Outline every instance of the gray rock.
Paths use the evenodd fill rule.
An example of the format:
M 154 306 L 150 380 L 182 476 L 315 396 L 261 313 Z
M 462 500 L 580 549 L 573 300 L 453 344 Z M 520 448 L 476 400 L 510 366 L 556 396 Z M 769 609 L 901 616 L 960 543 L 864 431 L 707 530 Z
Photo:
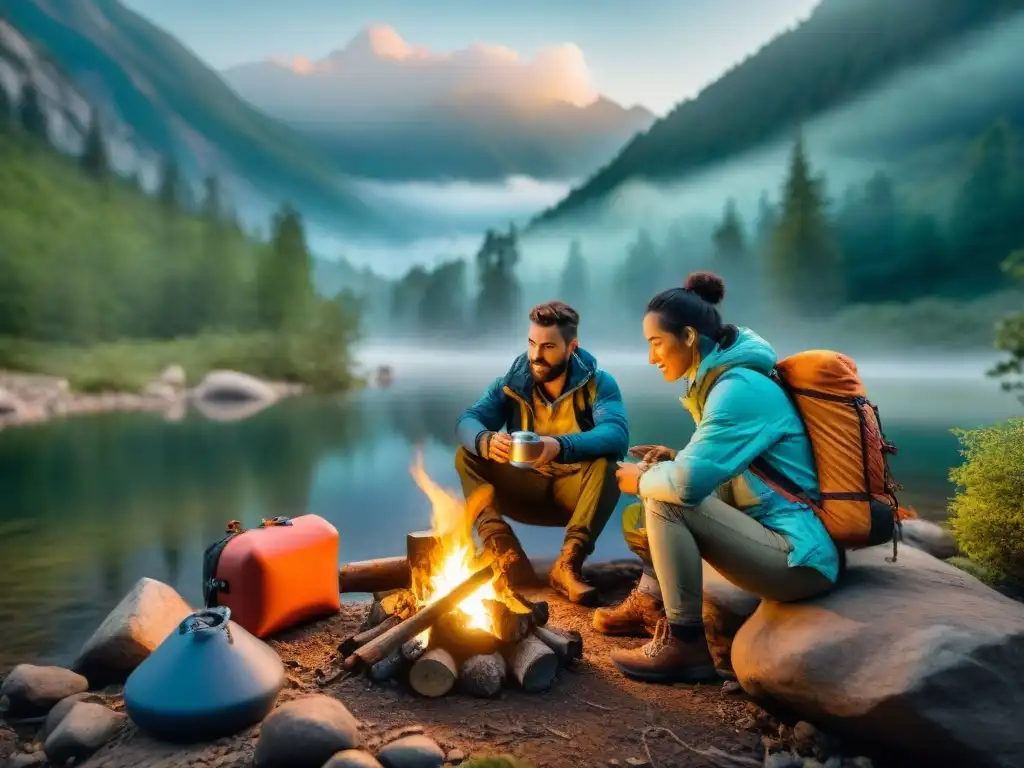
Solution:
M 10 757 L 0 763 L 0 768 L 33 768 L 36 766 L 42 766 L 46 760 L 45 754 L 38 752 L 33 753 L 21 753 Z
M 923 520 L 918 519 L 904 521 L 902 525 L 903 543 L 943 560 L 957 556 L 960 552 L 958 544 L 949 530 L 935 523 Z
M 362 745 L 358 721 L 340 701 L 325 695 L 315 694 L 290 701 L 275 709 L 263 722 L 256 748 L 254 761 L 257 768 L 319 768 L 337 753 L 358 748 Z
M 369 753 L 361 750 L 344 750 L 333 755 L 328 762 L 323 765 L 322 768 L 383 768 L 378 760 Z
M 18 398 L 14 394 L 3 388 L 0 388 L 0 416 L 5 416 L 15 418 L 23 416 L 28 410 L 26 405 Z
M 277 399 L 274 389 L 266 383 L 250 375 L 233 371 L 221 370 L 208 373 L 194 391 L 194 398 L 199 401 L 228 402 L 249 401 L 272 402 Z
M 93 687 L 124 681 L 131 672 L 176 629 L 179 623 L 192 613 L 192 609 L 172 587 L 153 579 L 142 578 L 111 612 L 84 645 L 72 668 L 86 676 Z
M 705 561 L 703 567 L 704 587 L 703 618 L 708 645 L 718 673 L 728 679 L 734 679 L 731 657 L 733 641 L 738 631 L 760 604 L 760 598 L 744 591 L 727 580 Z
M 435 741 L 423 735 L 414 735 L 404 737 L 385 746 L 378 752 L 377 757 L 384 768 L 441 768 L 445 761 L 445 753 Z
M 47 739 L 44 745 L 44 751 L 48 760 L 55 765 L 64 765 L 71 757 L 78 761 L 84 760 L 100 748 L 116 735 L 127 720 L 125 715 L 111 710 L 99 704 L 86 702 L 76 702 Z
M 451 749 L 446 756 L 446 761 L 454 765 L 458 765 L 465 761 L 466 757 L 465 753 L 459 749 Z
M 70 670 L 54 666 L 39 666 L 28 664 L 20 664 L 13 669 L 0 686 L 0 696 L 5 697 L 5 714 L 13 718 L 33 717 L 45 714 L 58 702 L 66 697 L 86 691 L 90 685 L 85 677 Z
M 787 604 L 765 601 L 736 635 L 731 658 L 740 683 L 755 698 L 778 705 L 809 721 L 824 722 L 856 743 L 868 740 L 922 763 L 961 764 L 979 768 L 1013 768 L 1024 764 L 1024 731 L 1018 726 L 1019 713 L 1024 711 L 1024 606 L 995 592 L 970 575 L 914 548 L 903 548 L 896 563 L 885 561 L 891 550 L 883 546 L 848 553 L 848 568 L 843 582 L 833 593 L 813 600 Z
M 790 752 L 777 752 L 768 755 L 764 762 L 763 768 L 802 768 L 803 762 L 802 758 Z
M 36 737 L 36 741 L 45 742 L 48 737 L 56 728 L 76 703 L 86 700 L 92 700 L 96 698 L 93 694 L 83 692 L 71 695 L 62 699 L 54 705 L 47 715 L 45 720 Z
M 183 389 L 186 385 L 186 373 L 182 366 L 178 364 L 170 364 L 161 373 L 158 379 L 158 382 L 178 390 Z

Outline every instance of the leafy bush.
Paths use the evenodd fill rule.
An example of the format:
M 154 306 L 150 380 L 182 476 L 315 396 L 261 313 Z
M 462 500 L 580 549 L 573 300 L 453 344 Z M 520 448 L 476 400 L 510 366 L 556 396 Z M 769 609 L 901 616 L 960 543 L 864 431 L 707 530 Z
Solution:
M 1024 582 L 1024 418 L 1014 418 L 1005 423 L 972 430 L 954 430 L 961 443 L 964 462 L 950 471 L 950 478 L 957 486 L 957 493 L 949 505 L 951 529 L 964 553 L 998 578 Z

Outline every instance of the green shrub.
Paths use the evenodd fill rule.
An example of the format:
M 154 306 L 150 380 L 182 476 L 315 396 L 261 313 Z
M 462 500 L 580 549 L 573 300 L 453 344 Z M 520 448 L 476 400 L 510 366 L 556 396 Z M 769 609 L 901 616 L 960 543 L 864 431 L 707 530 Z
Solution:
M 535 768 L 532 764 L 510 756 L 497 756 L 493 757 L 486 757 L 474 758 L 461 764 L 463 768 Z
M 1014 418 L 1005 423 L 972 430 L 954 430 L 960 441 L 964 462 L 950 471 L 950 479 L 957 485 L 957 492 L 949 506 L 951 529 L 964 553 L 996 578 L 1003 579 L 1024 580 L 1024 418 Z

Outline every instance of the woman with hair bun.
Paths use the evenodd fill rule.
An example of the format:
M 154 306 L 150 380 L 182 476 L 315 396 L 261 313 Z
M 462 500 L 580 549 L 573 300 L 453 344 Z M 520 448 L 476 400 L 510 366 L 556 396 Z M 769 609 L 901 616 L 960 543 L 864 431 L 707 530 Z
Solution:
M 594 628 L 610 635 L 654 636 L 643 648 L 613 651 L 612 661 L 628 677 L 655 682 L 701 682 L 717 675 L 705 638 L 702 616 L 703 593 L 702 559 L 738 587 L 763 598 L 785 602 L 810 598 L 830 591 L 839 576 L 841 556 L 828 531 L 810 507 L 784 497 L 749 470 L 753 461 L 765 462 L 803 488 L 816 490 L 818 485 L 811 445 L 799 415 L 781 387 L 770 376 L 778 360 L 772 347 L 753 331 L 723 323 L 717 306 L 726 294 L 723 280 L 710 272 L 691 273 L 683 287 L 662 291 L 649 302 L 643 324 L 651 362 L 669 383 L 685 379 L 688 388 L 682 401 L 698 427 L 683 450 L 647 445 L 629 449 L 640 464 L 621 463 L 617 474 L 621 491 L 639 496 L 642 502 L 627 508 L 622 518 L 628 545 L 646 564 L 640 583 L 621 605 L 596 611 Z

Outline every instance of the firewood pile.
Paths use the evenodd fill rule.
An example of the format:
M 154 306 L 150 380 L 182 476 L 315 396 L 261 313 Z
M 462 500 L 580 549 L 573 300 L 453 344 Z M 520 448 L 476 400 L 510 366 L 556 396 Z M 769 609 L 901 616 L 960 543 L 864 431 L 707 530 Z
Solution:
M 371 592 L 375 597 L 360 631 L 337 646 L 341 665 L 340 674 L 360 672 L 373 681 L 403 680 L 419 695 L 438 698 L 456 690 L 469 695 L 485 698 L 496 696 L 507 684 L 533 693 L 550 688 L 561 668 L 574 666 L 582 657 L 582 638 L 579 633 L 550 625 L 547 602 L 530 600 L 506 584 L 500 567 L 493 563 L 471 573 L 441 594 L 436 594 L 437 568 L 445 559 L 440 539 L 428 531 L 407 536 L 407 557 L 346 564 L 340 574 L 342 592 Z

